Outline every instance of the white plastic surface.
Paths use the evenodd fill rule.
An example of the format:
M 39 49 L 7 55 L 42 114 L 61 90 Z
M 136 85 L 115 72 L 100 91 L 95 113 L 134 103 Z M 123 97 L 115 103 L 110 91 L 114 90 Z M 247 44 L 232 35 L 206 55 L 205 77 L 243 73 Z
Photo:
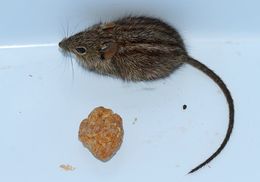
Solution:
M 260 158 L 259 106 L 260 48 L 260 4 L 258 0 L 244 1 L 240 0 L 200 1 L 157 1 L 139 0 L 123 1 L 119 0 L 103 1 L 99 0 L 55 1 L 11 0 L 1 2 L 0 11 L 0 154 L 0 181 L 20 182 L 47 181 L 98 181 L 114 182 L 141 181 L 201 181 L 234 181 L 239 182 L 260 180 L 259 166 Z M 186 175 L 187 172 L 211 155 L 221 143 L 226 131 L 228 118 L 227 104 L 219 88 L 204 74 L 189 66 L 185 66 L 166 79 L 147 83 L 125 83 L 119 80 L 101 76 L 84 71 L 73 60 L 74 72 L 72 72 L 71 62 L 60 53 L 57 44 L 65 35 L 64 31 L 69 24 L 69 35 L 100 20 L 112 19 L 129 13 L 158 16 L 178 28 L 183 36 L 190 54 L 213 69 L 225 81 L 233 96 L 235 103 L 235 127 L 229 143 L 222 153 L 207 166 L 192 175 Z M 105 106 L 120 114 L 124 120 L 125 137 L 122 147 L 111 161 L 104 163 L 99 161 L 88 152 L 78 140 L 77 134 L 80 123 L 95 106 Z M 76 168 L 74 171 L 65 171 L 58 166 L 62 164 L 69 164 Z M 187 104 L 187 110 L 182 109 L 183 104 Z

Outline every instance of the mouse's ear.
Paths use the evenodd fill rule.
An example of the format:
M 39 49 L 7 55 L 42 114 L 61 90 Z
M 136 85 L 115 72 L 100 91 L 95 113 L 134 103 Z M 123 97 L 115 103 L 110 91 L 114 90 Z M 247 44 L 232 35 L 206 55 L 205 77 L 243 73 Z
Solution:
M 113 42 L 111 42 L 103 44 L 99 50 L 100 54 L 100 56 L 101 60 L 108 60 L 112 58 L 116 53 L 118 51 L 118 47 L 117 43 Z
M 108 22 L 110 23 L 105 23 L 101 25 L 101 29 L 104 30 L 111 30 L 115 27 L 115 23 L 113 22 Z

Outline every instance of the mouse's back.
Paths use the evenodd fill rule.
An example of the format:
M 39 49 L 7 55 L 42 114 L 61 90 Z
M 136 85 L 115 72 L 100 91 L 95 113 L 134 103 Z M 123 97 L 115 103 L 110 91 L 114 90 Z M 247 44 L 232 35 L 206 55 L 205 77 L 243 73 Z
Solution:
M 127 41 L 130 43 L 145 43 L 162 44 L 166 44 L 173 45 L 184 48 L 184 44 L 181 37 L 177 31 L 172 27 L 162 21 L 158 19 L 147 17 L 125 17 L 114 22 L 116 26 L 115 27 L 115 32 L 119 41 Z

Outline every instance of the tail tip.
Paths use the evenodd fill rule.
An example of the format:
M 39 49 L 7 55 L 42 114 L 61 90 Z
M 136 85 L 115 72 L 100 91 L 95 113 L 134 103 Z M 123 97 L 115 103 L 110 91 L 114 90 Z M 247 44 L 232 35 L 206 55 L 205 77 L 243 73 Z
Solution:
M 194 169 L 190 171 L 186 174 L 188 175 L 193 173 L 194 172 L 196 171 Z

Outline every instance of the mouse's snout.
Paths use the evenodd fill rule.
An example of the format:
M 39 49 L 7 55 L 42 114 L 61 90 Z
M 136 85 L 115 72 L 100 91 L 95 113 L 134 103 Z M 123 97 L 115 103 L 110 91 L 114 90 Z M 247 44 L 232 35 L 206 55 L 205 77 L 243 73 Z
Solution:
M 62 54 L 66 56 L 70 51 L 68 45 L 67 41 L 68 40 L 64 39 L 58 43 L 59 48 L 60 46 L 60 52 L 61 50 Z
M 62 42 L 58 42 L 60 43 L 58 44 L 61 49 L 62 47 Z
M 60 43 L 58 44 L 60 48 L 64 49 L 65 45 L 64 40 L 60 41 L 62 42 L 58 42 Z
M 63 39 L 60 43 L 59 41 L 59 44 L 58 44 L 61 49 L 65 51 L 69 51 L 68 43 L 67 39 Z

